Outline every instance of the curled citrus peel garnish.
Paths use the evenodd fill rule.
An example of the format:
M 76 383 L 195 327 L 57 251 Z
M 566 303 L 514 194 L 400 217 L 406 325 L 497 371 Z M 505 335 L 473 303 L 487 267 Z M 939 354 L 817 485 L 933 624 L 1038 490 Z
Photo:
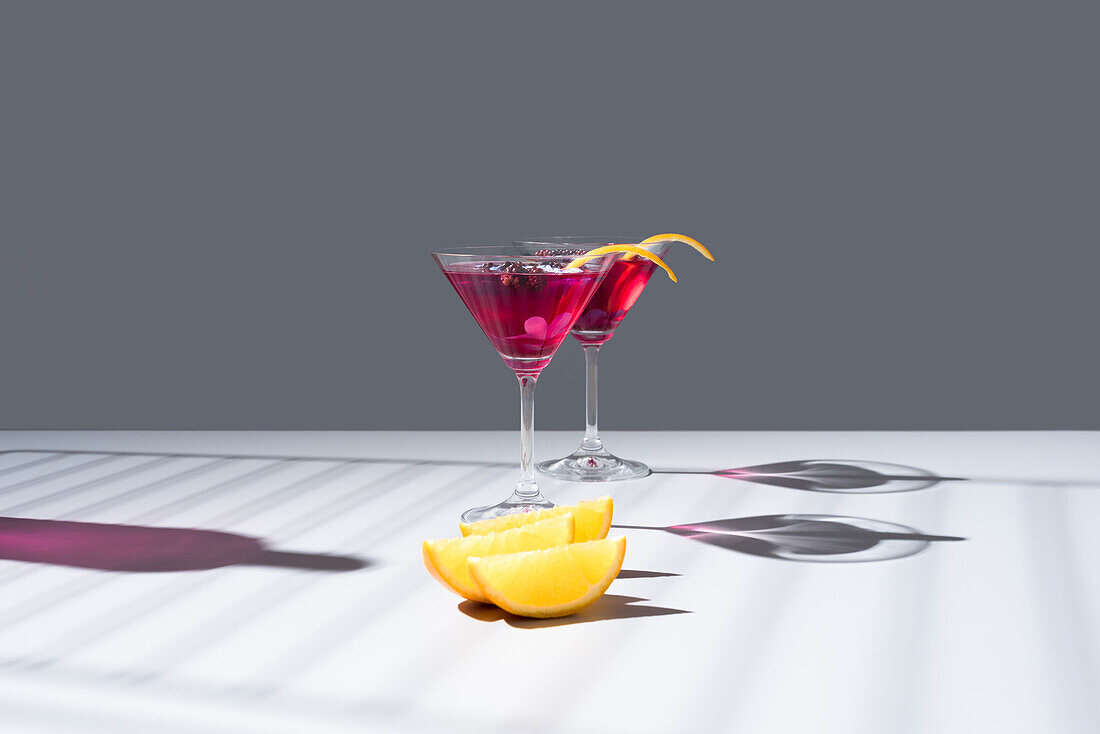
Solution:
M 665 264 L 663 260 L 651 252 L 641 247 L 634 245 L 615 245 L 598 247 L 571 261 L 565 266 L 567 269 L 578 268 L 591 260 L 604 255 L 615 253 L 626 253 L 650 260 L 663 269 L 674 282 L 678 282 L 675 273 Z
M 715 259 L 708 249 L 698 241 L 685 235 L 673 233 L 667 233 L 651 236 L 638 244 L 644 248 L 645 245 L 671 241 L 685 244 L 691 247 L 708 259 L 714 261 Z M 633 254 L 628 254 L 622 259 L 631 259 Z

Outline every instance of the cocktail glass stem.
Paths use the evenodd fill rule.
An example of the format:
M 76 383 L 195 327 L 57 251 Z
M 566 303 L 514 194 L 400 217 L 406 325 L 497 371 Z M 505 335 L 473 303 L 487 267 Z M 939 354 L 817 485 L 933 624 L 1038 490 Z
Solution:
M 647 476 L 652 472 L 645 464 L 616 456 L 607 451 L 598 433 L 598 374 L 597 363 L 600 344 L 582 344 L 586 367 L 586 423 L 584 436 L 577 451 L 563 458 L 541 462 L 537 467 L 541 474 L 568 481 L 607 481 L 635 479 Z
M 512 494 L 504 501 L 496 505 L 474 508 L 463 513 L 462 518 L 463 522 L 474 522 L 516 512 L 526 512 L 550 508 L 554 505 L 542 495 L 536 481 L 533 462 L 534 422 L 534 394 L 538 373 L 517 373 L 520 390 L 520 475 L 519 480 Z
M 595 344 L 583 345 L 586 368 L 586 424 L 585 433 L 581 446 L 586 451 L 601 452 L 605 449 L 598 433 L 598 381 L 597 362 L 600 345 Z
M 519 482 L 513 494 L 513 501 L 528 503 L 534 502 L 539 503 L 547 501 L 542 497 L 536 482 L 533 463 L 534 423 L 534 394 L 538 375 L 530 374 L 517 374 L 520 388 L 520 437 L 521 441 L 520 454 L 521 461 Z

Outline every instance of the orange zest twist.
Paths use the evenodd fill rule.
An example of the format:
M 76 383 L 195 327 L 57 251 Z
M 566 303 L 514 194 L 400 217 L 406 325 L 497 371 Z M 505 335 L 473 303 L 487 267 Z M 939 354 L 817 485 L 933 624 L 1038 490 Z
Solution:
M 579 268 L 591 260 L 606 254 L 619 253 L 629 253 L 653 261 L 667 273 L 674 283 L 678 281 L 675 274 L 662 259 L 651 252 L 641 247 L 633 245 L 608 245 L 589 251 L 584 255 L 573 260 L 567 264 L 565 268 Z

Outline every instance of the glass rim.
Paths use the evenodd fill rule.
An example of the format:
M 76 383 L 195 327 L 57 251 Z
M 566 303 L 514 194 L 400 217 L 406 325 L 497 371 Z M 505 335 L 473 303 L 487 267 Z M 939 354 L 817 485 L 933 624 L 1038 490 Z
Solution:
M 549 245 L 583 247 L 588 246 L 593 247 L 612 244 L 637 245 L 646 240 L 647 236 L 617 234 L 613 235 L 560 235 L 520 238 L 513 240 L 513 244 L 534 245 Z
M 570 261 L 584 254 L 537 255 L 523 252 L 520 247 L 531 245 L 552 245 L 556 243 L 539 241 L 526 242 L 517 240 L 509 244 L 493 245 L 459 246 L 436 250 L 430 253 L 433 257 L 462 258 L 508 257 L 513 259 L 547 261 Z M 572 245 L 576 249 L 590 251 L 609 243 L 601 242 L 597 243 Z M 617 256 L 622 253 L 608 253 L 592 257 L 592 261 L 596 261 Z

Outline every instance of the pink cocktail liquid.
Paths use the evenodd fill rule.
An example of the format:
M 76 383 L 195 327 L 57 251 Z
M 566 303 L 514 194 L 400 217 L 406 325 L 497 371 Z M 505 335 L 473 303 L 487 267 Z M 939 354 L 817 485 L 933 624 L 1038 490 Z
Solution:
M 547 365 L 583 310 L 593 282 L 603 275 L 597 271 L 565 272 L 551 267 L 508 273 L 501 262 L 457 263 L 447 267 L 444 273 L 489 340 L 508 366 L 519 374 L 537 374 Z
M 615 330 L 643 292 L 656 266 L 651 260 L 638 259 L 619 259 L 612 265 L 609 272 L 594 294 L 573 328 L 572 333 L 575 338 L 585 344 L 602 344 L 611 338 Z

